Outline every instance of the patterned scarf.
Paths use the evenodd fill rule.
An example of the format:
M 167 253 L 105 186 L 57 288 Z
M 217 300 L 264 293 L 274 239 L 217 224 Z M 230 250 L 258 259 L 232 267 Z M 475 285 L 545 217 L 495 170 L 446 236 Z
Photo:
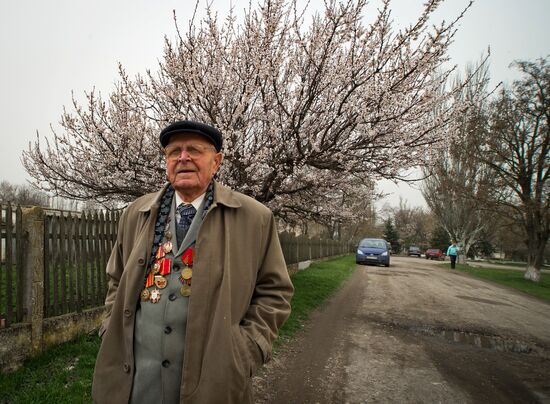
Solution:
M 148 267 L 146 269 L 146 275 L 148 275 L 155 261 L 155 256 L 163 238 L 171 207 L 172 201 L 175 191 L 171 184 L 166 189 L 160 200 L 160 207 L 157 216 L 153 245 L 150 259 Z M 214 186 L 212 181 L 208 186 L 205 197 L 205 203 L 202 215 L 203 220 L 214 199 Z

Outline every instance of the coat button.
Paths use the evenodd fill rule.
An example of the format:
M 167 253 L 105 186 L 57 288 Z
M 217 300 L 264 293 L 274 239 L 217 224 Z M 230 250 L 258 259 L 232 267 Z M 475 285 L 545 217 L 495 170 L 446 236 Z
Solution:
M 166 326 L 164 330 L 165 334 L 169 334 L 173 331 L 172 330 L 170 326 Z
M 174 264 L 172 269 L 174 270 L 172 271 L 178 272 L 180 269 L 181 268 L 179 264 Z
M 126 363 L 123 364 L 123 369 L 125 373 L 129 373 L 130 371 L 130 366 Z
M 125 309 L 124 312 L 124 316 L 126 317 L 130 317 L 132 313 L 132 311 L 128 309 Z
M 170 301 L 174 301 L 177 297 L 176 295 L 172 293 L 172 294 L 169 295 L 169 299 Z
M 170 362 L 169 360 L 165 360 L 162 362 L 162 366 L 165 368 L 168 368 L 170 366 Z
M 141 265 L 142 265 L 146 262 L 145 261 L 143 258 L 139 258 L 138 260 L 138 264 Z

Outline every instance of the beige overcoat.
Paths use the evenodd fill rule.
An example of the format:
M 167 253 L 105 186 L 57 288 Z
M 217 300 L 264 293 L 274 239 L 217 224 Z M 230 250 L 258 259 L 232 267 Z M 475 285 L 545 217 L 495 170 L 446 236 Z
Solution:
M 253 199 L 216 183 L 214 187 L 214 200 L 201 226 L 196 239 L 192 291 L 189 303 L 183 370 L 180 394 L 180 403 L 246 403 L 252 401 L 251 377 L 258 367 L 270 360 L 272 345 L 278 330 L 290 314 L 290 301 L 293 290 L 279 242 L 275 221 L 270 210 Z M 117 238 L 107 266 L 109 285 L 106 301 L 107 315 L 100 331 L 103 339 L 96 363 L 92 391 L 96 403 L 127 403 L 130 396 L 134 372 L 133 336 L 135 314 L 140 294 L 143 288 L 146 268 L 151 253 L 156 219 L 162 190 L 139 198 L 128 207 L 121 216 Z

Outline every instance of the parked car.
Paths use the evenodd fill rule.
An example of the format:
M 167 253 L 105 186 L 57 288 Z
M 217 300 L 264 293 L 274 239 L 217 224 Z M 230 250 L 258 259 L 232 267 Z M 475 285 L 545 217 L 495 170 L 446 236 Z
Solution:
M 356 264 L 380 264 L 390 267 L 390 253 L 389 246 L 390 244 L 383 239 L 367 238 L 361 240 L 357 248 L 356 257 Z
M 426 258 L 427 259 L 431 259 L 444 260 L 445 258 L 445 254 L 439 249 L 428 249 L 425 254 Z
M 415 246 L 410 246 L 408 252 L 408 256 L 414 256 L 421 257 L 421 251 L 419 247 Z

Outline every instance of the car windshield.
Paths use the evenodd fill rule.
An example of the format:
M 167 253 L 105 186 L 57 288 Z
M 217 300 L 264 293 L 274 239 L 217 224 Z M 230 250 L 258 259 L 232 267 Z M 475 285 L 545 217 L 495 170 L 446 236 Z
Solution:
M 434 252 L 434 253 L 439 251 L 436 249 L 429 249 L 428 252 Z
M 386 249 L 386 245 L 385 241 L 381 240 L 362 240 L 360 244 L 360 247 L 369 248 L 375 248 Z

